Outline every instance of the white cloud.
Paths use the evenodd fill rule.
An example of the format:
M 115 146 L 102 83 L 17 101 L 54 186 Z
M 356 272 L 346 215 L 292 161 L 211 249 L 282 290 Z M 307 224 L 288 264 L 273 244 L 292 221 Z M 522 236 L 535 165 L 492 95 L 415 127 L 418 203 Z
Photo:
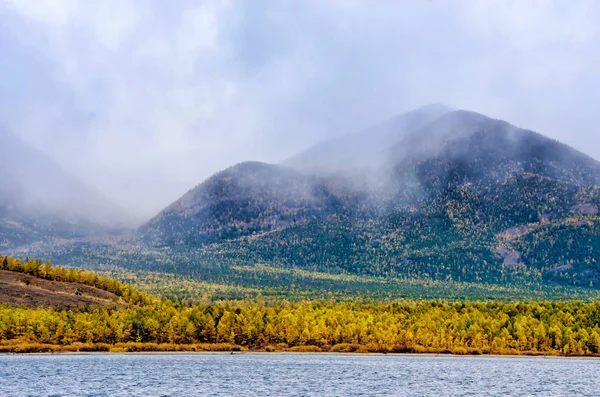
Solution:
M 0 100 L 12 106 L 0 112 L 1 122 L 59 159 L 61 163 L 140 215 L 148 216 L 214 172 L 236 162 L 249 159 L 277 161 L 318 140 L 365 127 L 401 111 L 430 102 L 442 102 L 487 113 L 560 138 L 600 158 L 593 145 L 600 143 L 594 132 L 596 110 L 593 104 L 600 100 L 600 83 L 596 77 L 600 59 L 596 52 L 600 39 L 595 17 L 600 11 L 599 3 L 592 1 L 462 1 L 458 2 L 334 1 L 281 2 L 272 0 L 232 1 L 80 0 L 9 0 L 0 12 L 0 40 L 12 73 L 0 77 L 4 90 Z
M 6 0 L 6 4 L 20 14 L 27 17 L 43 23 L 55 28 L 61 28 L 68 24 L 77 6 L 77 0 L 46 0 L 42 1 L 34 0 Z

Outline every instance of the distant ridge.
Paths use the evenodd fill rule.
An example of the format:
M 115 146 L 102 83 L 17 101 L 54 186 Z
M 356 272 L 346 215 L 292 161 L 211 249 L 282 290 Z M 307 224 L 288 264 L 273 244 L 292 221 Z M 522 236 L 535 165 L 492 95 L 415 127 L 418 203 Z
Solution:
M 110 228 L 123 225 L 123 220 L 127 219 L 123 212 L 107 199 L 61 167 L 46 155 L 5 130 L 0 129 L 0 146 L 3 150 L 0 165 L 0 247 L 8 247 L 60 237 L 67 238 L 105 232 Z

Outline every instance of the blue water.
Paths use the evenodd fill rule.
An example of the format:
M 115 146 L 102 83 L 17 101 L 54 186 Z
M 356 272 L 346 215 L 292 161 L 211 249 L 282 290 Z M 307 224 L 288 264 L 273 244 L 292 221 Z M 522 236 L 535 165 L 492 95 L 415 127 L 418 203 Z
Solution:
M 252 396 L 546 396 L 600 396 L 600 360 L 547 358 L 523 358 L 382 355 L 292 355 L 266 354 L 206 355 L 138 355 L 117 354 L 113 355 L 0 355 L 0 396 Z

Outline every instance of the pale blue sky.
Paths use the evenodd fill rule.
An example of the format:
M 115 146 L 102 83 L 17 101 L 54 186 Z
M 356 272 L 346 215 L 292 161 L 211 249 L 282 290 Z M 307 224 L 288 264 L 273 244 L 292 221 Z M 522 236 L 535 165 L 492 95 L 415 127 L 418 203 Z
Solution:
M 600 1 L 485 0 L 389 1 L 377 0 L 273 1 L 51 0 L 0 0 L 0 124 L 55 157 L 60 163 L 138 215 L 149 216 L 216 171 L 243 160 L 279 161 L 324 138 L 358 130 L 407 110 L 434 102 L 482 112 L 561 140 L 600 159 L 600 137 L 597 120 L 600 107 L 600 28 L 596 22 L 600 12 Z

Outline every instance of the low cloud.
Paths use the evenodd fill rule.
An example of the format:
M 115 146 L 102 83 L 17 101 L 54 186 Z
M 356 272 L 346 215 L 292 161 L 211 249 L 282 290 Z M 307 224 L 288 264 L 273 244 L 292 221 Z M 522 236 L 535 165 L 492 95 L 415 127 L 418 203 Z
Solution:
M 600 135 L 596 132 L 600 84 L 596 71 L 600 68 L 600 29 L 595 20 L 600 13 L 600 3 L 592 1 L 463 1 L 459 2 L 335 1 L 282 2 L 278 1 L 145 1 L 9 0 L 0 5 L 0 34 L 2 74 L 0 78 L 0 124 L 57 159 L 62 165 L 142 218 L 150 216 L 216 171 L 243 160 L 280 161 L 321 140 L 367 127 L 404 111 L 432 102 L 475 110 L 557 138 L 599 159 Z

